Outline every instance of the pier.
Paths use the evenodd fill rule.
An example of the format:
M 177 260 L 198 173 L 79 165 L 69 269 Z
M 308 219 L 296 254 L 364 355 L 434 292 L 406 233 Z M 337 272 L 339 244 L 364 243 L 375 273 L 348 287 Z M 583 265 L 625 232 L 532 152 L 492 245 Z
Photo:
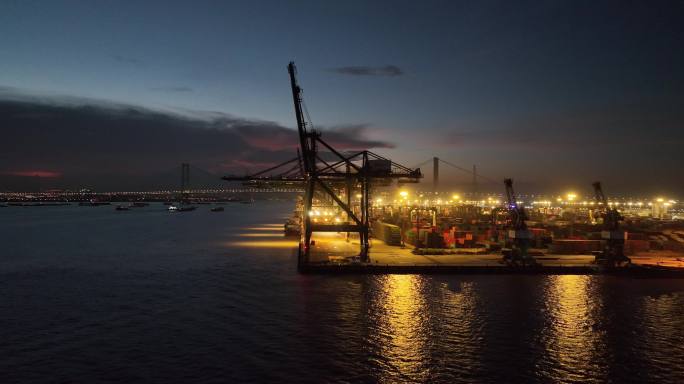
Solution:
M 610 275 L 618 276 L 684 278 L 684 261 L 677 253 L 662 252 L 633 255 L 631 265 L 614 268 L 606 268 L 596 264 L 594 256 L 590 254 L 562 255 L 547 253 L 536 257 L 537 266 L 515 266 L 503 262 L 501 255 L 496 253 L 488 253 L 481 249 L 461 249 L 460 253 L 436 255 L 416 254 L 411 246 L 400 247 L 388 245 L 379 240 L 372 239 L 370 250 L 370 262 L 354 261 L 354 255 L 358 247 L 358 241 L 348 241 L 341 235 L 326 234 L 326 236 L 317 236 L 311 251 L 310 262 L 298 264 L 299 272 L 309 274 L 463 274 L 492 275 Z

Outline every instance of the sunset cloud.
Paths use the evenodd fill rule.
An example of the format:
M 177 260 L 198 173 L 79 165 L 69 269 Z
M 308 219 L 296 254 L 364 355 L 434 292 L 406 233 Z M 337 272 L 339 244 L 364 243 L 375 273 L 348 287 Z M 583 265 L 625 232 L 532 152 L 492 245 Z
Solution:
M 22 98 L 0 101 L 0 123 L 2 138 L 0 142 L 0 178 L 16 177 L 60 178 L 65 183 L 84 183 L 106 186 L 152 188 L 176 183 L 178 178 L 174 169 L 182 162 L 188 162 L 199 168 L 214 172 L 231 173 L 257 170 L 258 166 L 275 164 L 294 157 L 299 144 L 296 131 L 273 122 L 244 119 L 216 112 L 177 113 L 158 111 L 136 106 L 76 99 Z M 348 125 L 323 130 L 323 137 L 340 151 L 382 147 L 389 148 L 392 144 L 366 138 L 367 125 Z
M 5 175 L 12 176 L 27 177 L 50 178 L 58 178 L 62 176 L 61 172 L 42 170 L 19 170 L 15 171 L 11 171 L 1 172 L 0 174 Z

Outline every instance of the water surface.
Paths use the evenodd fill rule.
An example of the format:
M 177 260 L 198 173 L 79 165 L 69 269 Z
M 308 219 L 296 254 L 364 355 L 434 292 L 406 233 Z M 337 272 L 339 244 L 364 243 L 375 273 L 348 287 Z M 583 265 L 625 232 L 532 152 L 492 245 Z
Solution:
M 209 213 L 209 205 L 192 212 L 168 213 L 161 204 L 118 213 L 111 207 L 0 207 L 0 382 L 347 382 L 616 382 L 684 383 L 684 280 L 650 280 L 595 276 L 432 276 L 410 275 L 359 276 L 304 276 L 296 273 L 296 259 L 289 241 L 281 236 L 282 223 L 293 208 L 293 202 L 263 201 L 252 205 L 229 204 L 225 212 Z

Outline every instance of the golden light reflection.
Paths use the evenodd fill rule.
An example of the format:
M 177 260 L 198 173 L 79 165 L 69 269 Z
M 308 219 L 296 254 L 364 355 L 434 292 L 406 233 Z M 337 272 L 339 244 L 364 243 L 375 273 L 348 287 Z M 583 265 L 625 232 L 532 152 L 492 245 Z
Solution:
M 589 295 L 589 287 L 592 277 L 584 275 L 560 275 L 549 277 L 550 281 L 546 294 L 546 306 L 551 318 L 551 327 L 546 338 L 546 349 L 554 363 L 560 365 L 565 370 L 576 372 L 580 372 L 593 365 L 601 335 L 594 331 L 594 317 L 597 297 Z
M 380 297 L 383 301 L 379 303 L 381 312 L 380 320 L 380 327 L 387 339 L 382 345 L 382 354 L 392 369 L 383 372 L 386 376 L 381 381 L 391 382 L 397 380 L 397 374 L 401 377 L 419 378 L 427 374 L 425 366 L 429 361 L 427 347 L 430 331 L 428 319 L 430 312 L 425 299 L 421 293 L 422 277 L 415 275 L 386 275 L 381 278 L 381 289 L 383 293 Z
M 254 227 L 250 227 L 244 228 L 245 230 L 258 231 L 263 231 L 282 232 L 283 230 L 283 226 L 281 225 L 277 227 L 268 226 Z
M 254 248 L 290 248 L 297 247 L 298 243 L 297 241 L 287 240 L 275 240 L 247 241 L 243 241 L 227 242 L 224 244 L 231 246 L 243 247 Z

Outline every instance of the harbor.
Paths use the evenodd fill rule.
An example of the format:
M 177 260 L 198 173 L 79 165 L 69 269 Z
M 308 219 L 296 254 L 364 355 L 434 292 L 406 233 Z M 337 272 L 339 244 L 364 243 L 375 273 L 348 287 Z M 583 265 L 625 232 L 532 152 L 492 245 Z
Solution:
M 299 138 L 297 157 L 249 175 L 227 175 L 222 178 L 229 182 L 239 182 L 245 187 L 265 189 L 286 186 L 298 186 L 304 191 L 298 198 L 292 215 L 284 224 L 284 235 L 299 237 L 297 267 L 301 273 L 373 273 L 538 274 L 610 274 L 630 276 L 684 277 L 684 211 L 679 201 L 661 196 L 651 199 L 609 197 L 600 182 L 591 183 L 591 196 L 573 191 L 553 196 L 516 193 L 511 177 L 500 181 L 482 174 L 473 164 L 472 170 L 435 157 L 410 168 L 367 150 L 350 153 L 336 150 L 313 125 L 304 107 L 295 64 L 290 62 L 288 69 Z M 472 184 L 463 191 L 447 191 L 440 183 L 440 168 L 443 164 L 472 176 Z M 420 185 L 424 175 L 420 167 L 432 162 L 432 189 L 427 190 Z M 486 186 L 490 191 L 498 185 L 502 193 L 482 193 L 477 190 Z
M 0 276 L 0 383 L 292 384 L 548 384 L 684 384 L 684 70 L 684 1 L 647 2 L 375 1 L 52 1 L 0 1 Z

